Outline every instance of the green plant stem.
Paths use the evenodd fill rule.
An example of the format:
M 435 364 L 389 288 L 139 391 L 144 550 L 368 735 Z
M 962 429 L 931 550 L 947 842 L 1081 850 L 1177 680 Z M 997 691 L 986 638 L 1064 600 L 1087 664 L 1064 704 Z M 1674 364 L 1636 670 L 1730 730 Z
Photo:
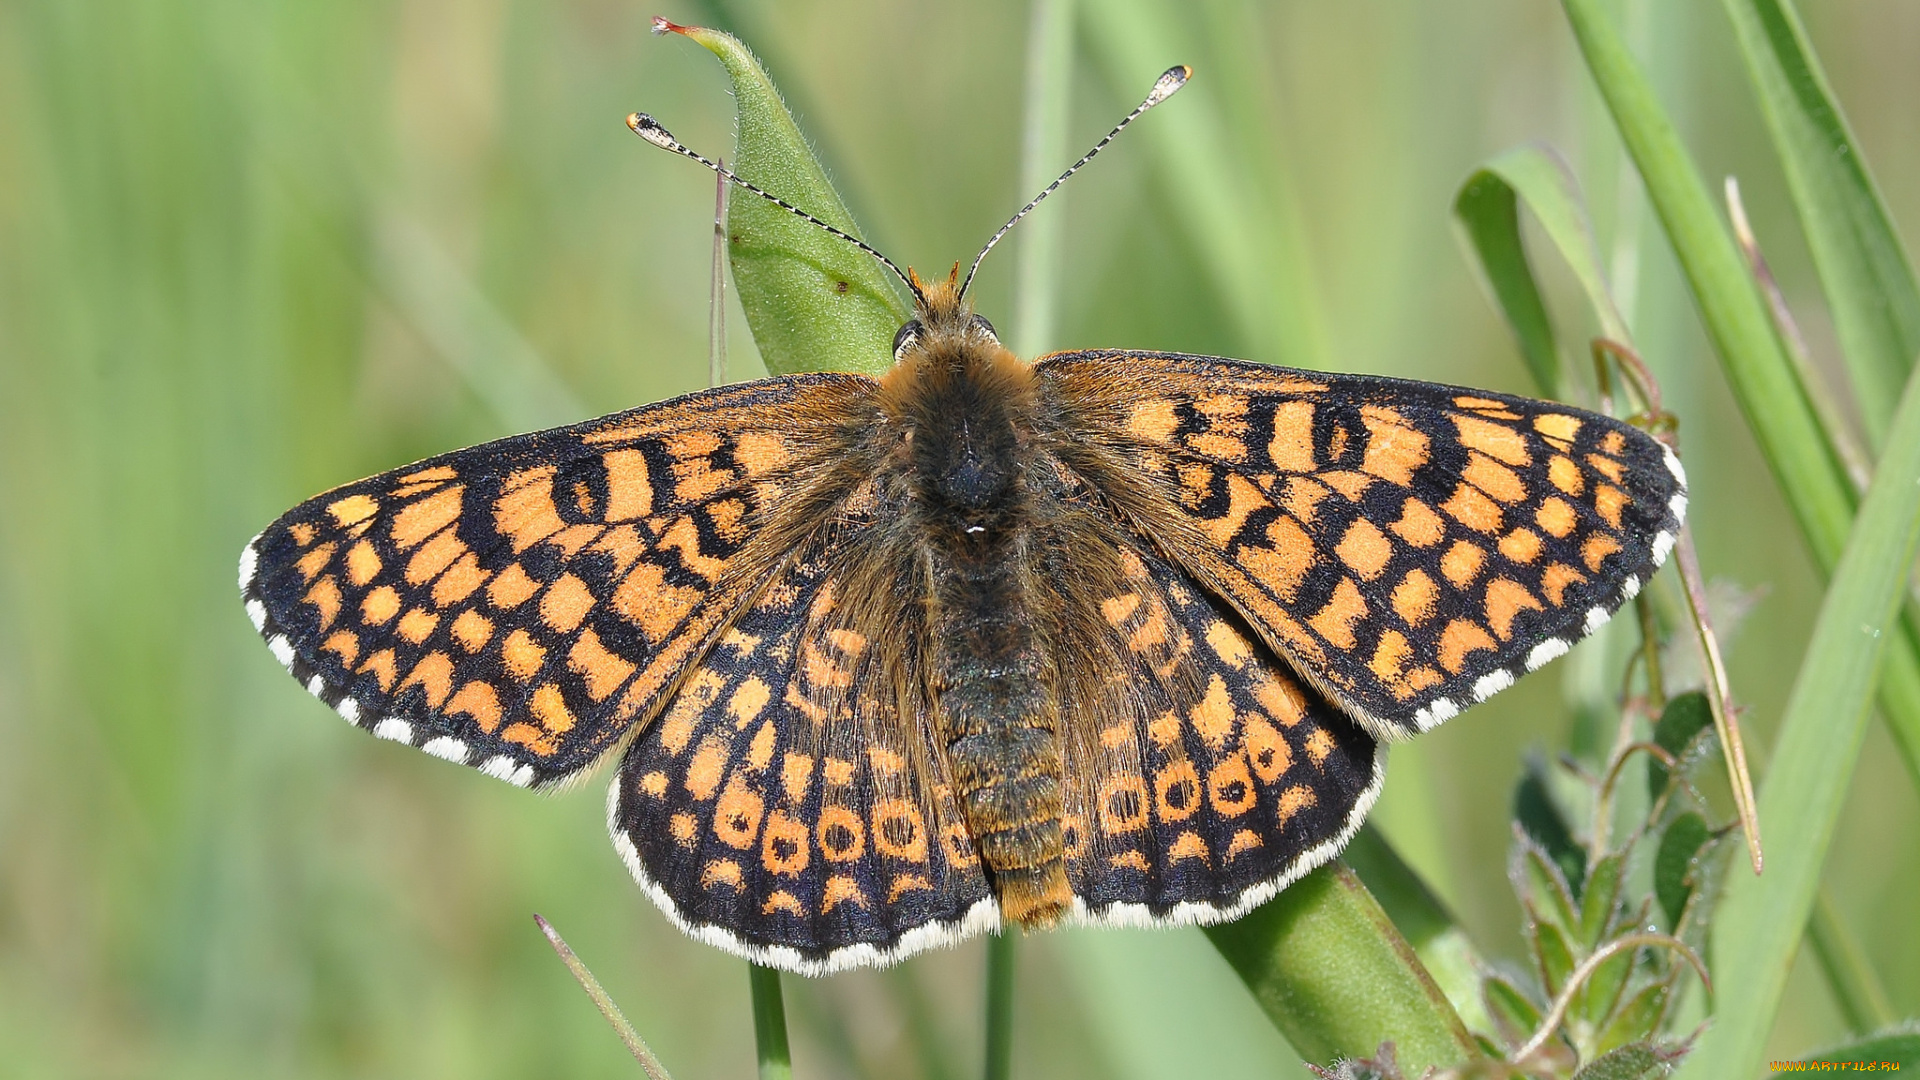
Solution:
M 1394 1041 L 1401 1066 L 1412 1076 L 1430 1066 L 1446 1068 L 1463 1064 L 1480 1055 L 1476 1044 L 1442 992 L 1380 906 L 1352 870 L 1337 861 L 1306 876 L 1239 921 L 1208 927 L 1206 932 L 1295 1050 L 1314 1062 L 1329 1064 L 1338 1058 L 1372 1057 L 1384 1041 Z
M 534 918 L 539 928 L 570 972 L 651 1080 L 671 1080 L 670 1074 L 585 964 L 543 916 L 535 913 Z
M 1899 616 L 1908 575 L 1920 543 L 1920 379 L 1909 379 L 1874 480 L 1824 601 L 1788 703 L 1758 802 L 1773 836 L 1769 872 L 1763 877 L 1733 875 L 1716 919 L 1714 968 L 1721 991 L 1714 1022 L 1682 1069 L 1687 1077 L 1750 1076 L 1760 1071 L 1766 1040 L 1803 930 L 1812 915 L 1822 867 L 1862 743 L 1874 685 Z
M 779 970 L 750 963 L 749 970 L 759 1078 L 763 1080 L 790 1080 L 792 1072 Z
M 1341 858 L 1361 880 L 1448 999 L 1463 1022 L 1474 1030 L 1491 1030 L 1493 1026 L 1480 993 L 1480 972 L 1486 964 L 1449 910 L 1370 822 L 1359 830 Z
M 986 1028 L 984 1074 L 986 1080 L 1007 1080 L 1011 1073 L 1014 978 L 1017 943 L 1016 929 L 1004 926 L 999 932 L 988 938 L 986 967 L 985 1024 Z

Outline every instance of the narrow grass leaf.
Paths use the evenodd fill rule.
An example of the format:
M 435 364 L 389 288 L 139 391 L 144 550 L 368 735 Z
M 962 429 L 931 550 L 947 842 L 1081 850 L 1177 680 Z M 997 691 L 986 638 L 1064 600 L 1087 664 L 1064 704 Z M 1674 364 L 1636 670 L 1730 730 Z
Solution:
M 1833 992 L 1834 1002 L 1852 1032 L 1867 1032 L 1881 1029 L 1892 1023 L 1896 1015 L 1874 968 L 1851 928 L 1839 916 L 1828 890 L 1823 886 L 1816 897 L 1814 911 L 1808 925 L 1808 940 Z
M 1036 0 L 1031 17 L 1022 130 L 1021 197 L 1030 197 L 1047 185 L 1072 158 L 1068 135 L 1074 73 L 1073 0 Z M 1031 215 L 1022 224 L 1015 269 L 1014 320 L 1010 342 L 1017 354 L 1034 358 L 1054 348 L 1061 282 L 1059 252 L 1065 221 L 1064 190 L 1055 194 L 1048 212 Z
M 889 342 L 909 314 L 885 268 L 857 248 L 757 196 L 738 191 L 729 201 L 728 222 L 732 271 L 742 307 L 768 371 L 775 374 L 828 370 L 878 373 L 891 365 Z M 734 170 L 746 179 L 853 236 L 861 234 L 764 70 L 740 41 L 719 31 L 667 25 L 717 55 L 732 83 L 737 115 Z
M 1856 763 L 1882 658 L 1895 629 L 1920 537 L 1920 379 L 1910 379 L 1858 520 L 1821 607 L 1811 641 L 1787 703 L 1773 759 L 1759 795 L 1762 817 L 1772 822 L 1774 855 L 1768 874 L 1760 878 L 1738 875 L 1729 884 L 1714 925 L 1715 965 L 1722 991 L 1714 1024 L 1684 1068 L 1689 1076 L 1744 1076 L 1759 1071 L 1766 1038 L 1820 882 L 1825 857 Z
M 1606 103 L 1683 270 L 1730 387 L 1799 525 L 1817 564 L 1830 573 L 1845 546 L 1855 502 L 1847 474 L 1804 394 L 1749 267 L 1651 85 L 1632 57 L 1603 0 L 1561 0 L 1590 73 Z M 1879 700 L 1912 777 L 1920 784 L 1920 639 L 1910 622 L 1893 630 L 1901 639 L 1889 658 Z
M 1518 210 L 1524 202 L 1584 289 L 1601 323 L 1603 335 L 1617 341 L 1631 340 L 1629 330 L 1607 284 L 1606 268 L 1573 173 L 1561 157 L 1545 146 L 1527 146 L 1502 154 L 1478 169 L 1457 192 L 1452 213 L 1460 236 L 1473 253 L 1484 284 L 1518 338 L 1522 352 L 1540 390 L 1549 397 L 1562 397 L 1565 390 L 1562 368 L 1546 309 L 1525 251 Z
M 1869 440 L 1877 447 L 1884 441 L 1895 402 L 1920 350 L 1920 286 L 1868 168 L 1790 0 L 1724 0 L 1726 10 L 1780 162 L 1827 301 Z

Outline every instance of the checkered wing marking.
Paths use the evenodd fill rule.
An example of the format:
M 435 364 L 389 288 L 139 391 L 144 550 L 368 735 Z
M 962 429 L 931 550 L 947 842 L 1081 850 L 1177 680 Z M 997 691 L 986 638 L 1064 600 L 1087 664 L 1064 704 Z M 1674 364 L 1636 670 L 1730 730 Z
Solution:
M 882 643 L 849 627 L 836 610 L 841 572 L 876 555 L 862 546 L 863 525 L 827 527 L 729 629 L 660 716 L 629 748 L 610 798 L 610 831 L 634 875 L 669 917 L 694 937 L 761 963 L 815 976 L 852 967 L 883 965 L 998 925 L 998 910 L 942 770 L 925 710 L 903 719 L 899 702 L 886 692 Z
M 1082 352 L 1046 357 L 1038 370 L 1069 439 L 1097 447 L 1152 483 L 1111 476 L 1100 486 L 1133 518 L 1167 525 L 1153 534 L 1182 566 L 1227 600 L 1308 680 L 1380 735 L 1428 729 L 1563 653 L 1633 595 L 1670 551 L 1685 511 L 1685 482 L 1679 463 L 1657 440 L 1619 421 L 1559 404 L 1404 380 L 1290 370 L 1218 358 L 1134 352 Z
M 302 684 L 359 726 L 521 785 L 554 783 L 584 769 L 648 714 L 725 616 L 748 543 L 779 501 L 808 477 L 843 416 L 872 394 L 872 381 L 849 376 L 797 376 L 721 388 L 554 430 L 517 436 L 430 459 L 325 493 L 295 507 L 247 545 L 239 574 L 246 608 L 274 652 Z
M 1234 612 L 1142 543 L 1121 553 L 1124 585 L 1101 604 L 1103 617 L 1125 642 L 1130 661 L 1115 673 L 1108 705 L 1091 719 L 1095 737 L 1069 741 L 1067 816 L 1068 873 L 1083 921 L 1126 924 L 1208 923 L 1235 918 L 1337 854 L 1356 831 L 1379 791 L 1385 754 L 1369 733 L 1292 675 Z

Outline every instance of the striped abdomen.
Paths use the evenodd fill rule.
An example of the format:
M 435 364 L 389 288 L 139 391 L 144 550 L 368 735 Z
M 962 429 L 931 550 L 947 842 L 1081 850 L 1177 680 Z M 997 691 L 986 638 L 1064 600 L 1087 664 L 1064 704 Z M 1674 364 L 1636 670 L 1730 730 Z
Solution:
M 956 545 L 937 544 L 933 552 L 933 662 L 941 736 L 961 809 L 989 870 L 1006 920 L 1043 925 L 1057 919 L 1071 899 L 1064 868 L 1062 836 L 1062 759 L 1058 735 L 1059 709 L 1032 626 L 1019 534 L 961 534 Z

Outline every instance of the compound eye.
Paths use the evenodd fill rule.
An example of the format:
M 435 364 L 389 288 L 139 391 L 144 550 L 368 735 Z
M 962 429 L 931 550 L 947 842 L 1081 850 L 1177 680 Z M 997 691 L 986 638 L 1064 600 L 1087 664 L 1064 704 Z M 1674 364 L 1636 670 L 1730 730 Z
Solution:
M 971 315 L 972 323 L 987 334 L 997 340 L 997 332 L 989 320 L 983 316 L 978 314 Z
M 911 348 L 917 341 L 924 328 L 918 319 L 912 319 L 902 325 L 897 332 L 893 342 L 893 354 L 896 360 L 900 359 L 905 351 Z

